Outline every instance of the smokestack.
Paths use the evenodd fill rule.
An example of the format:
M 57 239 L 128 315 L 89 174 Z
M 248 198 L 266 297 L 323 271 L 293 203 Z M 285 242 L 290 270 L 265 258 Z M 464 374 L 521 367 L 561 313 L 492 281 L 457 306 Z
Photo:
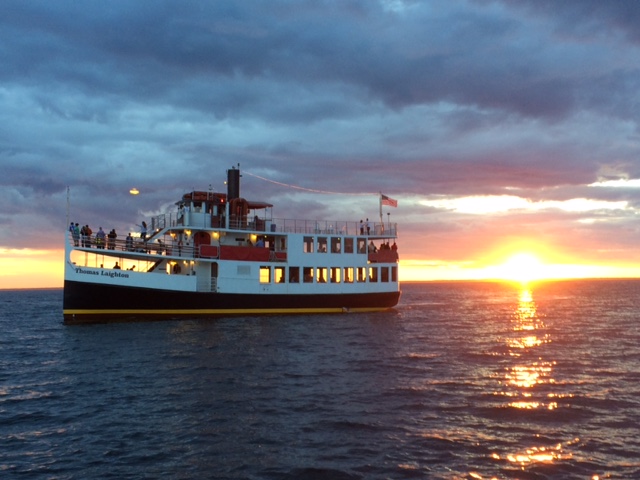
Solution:
M 228 178 L 227 179 L 227 201 L 240 197 L 240 175 L 239 164 L 237 169 L 234 167 L 227 171 Z

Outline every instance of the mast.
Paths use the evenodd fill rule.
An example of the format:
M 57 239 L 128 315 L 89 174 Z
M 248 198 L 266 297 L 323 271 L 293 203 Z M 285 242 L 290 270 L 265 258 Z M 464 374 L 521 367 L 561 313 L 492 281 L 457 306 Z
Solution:
M 69 217 L 70 207 L 70 188 L 71 187 L 67 186 L 66 205 L 66 227 L 68 230 L 70 223 Z

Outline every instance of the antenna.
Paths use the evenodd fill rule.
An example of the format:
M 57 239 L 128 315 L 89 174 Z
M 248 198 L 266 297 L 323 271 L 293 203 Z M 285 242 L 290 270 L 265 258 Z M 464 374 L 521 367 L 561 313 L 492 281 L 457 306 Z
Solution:
M 70 188 L 71 187 L 67 186 L 67 197 L 66 216 L 66 225 L 67 229 L 70 223 L 69 217 L 70 205 Z

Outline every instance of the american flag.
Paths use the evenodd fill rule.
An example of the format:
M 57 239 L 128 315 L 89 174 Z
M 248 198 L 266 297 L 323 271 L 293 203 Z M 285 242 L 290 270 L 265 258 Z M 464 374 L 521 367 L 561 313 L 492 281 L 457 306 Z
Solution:
M 391 198 L 385 195 L 381 194 L 381 204 L 383 205 L 387 205 L 392 207 L 396 207 L 399 205 L 398 204 L 397 200 Z

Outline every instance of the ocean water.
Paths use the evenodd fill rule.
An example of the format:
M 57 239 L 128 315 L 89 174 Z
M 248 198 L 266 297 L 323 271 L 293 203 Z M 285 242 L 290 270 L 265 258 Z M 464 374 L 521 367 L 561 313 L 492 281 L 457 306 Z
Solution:
M 344 315 L 251 317 L 84 326 L 62 326 L 61 290 L 0 291 L 0 478 L 87 479 L 423 479 L 640 479 L 640 280 L 546 282 L 527 286 L 493 283 L 404 283 L 402 301 L 393 312 Z

